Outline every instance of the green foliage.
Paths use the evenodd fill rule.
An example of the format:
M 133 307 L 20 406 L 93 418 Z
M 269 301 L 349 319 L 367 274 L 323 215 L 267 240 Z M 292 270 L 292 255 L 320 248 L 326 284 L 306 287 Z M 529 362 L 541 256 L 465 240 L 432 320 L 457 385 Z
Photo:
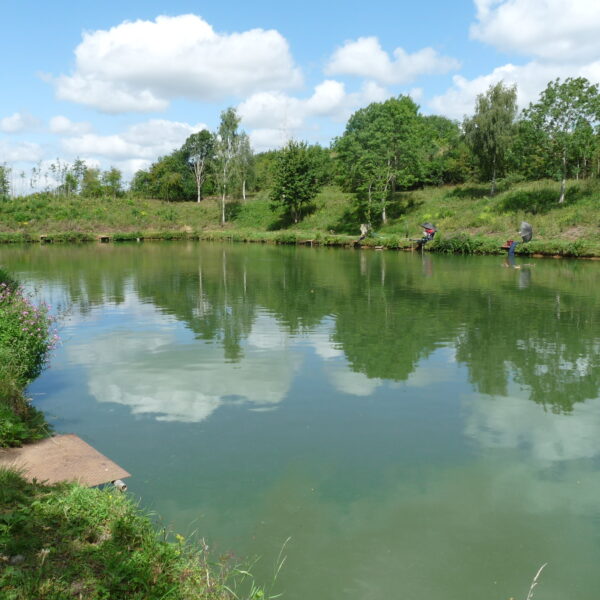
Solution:
M 15 472 L 0 469 L 0 556 L 23 556 L 23 563 L 17 566 L 4 565 L 0 571 L 0 587 L 6 600 L 56 600 L 60 598 L 83 597 L 97 600 L 110 598 L 148 600 L 175 598 L 183 600 L 231 600 L 238 597 L 231 591 L 240 587 L 241 579 L 248 579 L 249 574 L 224 560 L 214 562 L 210 560 L 203 545 L 195 546 L 177 534 L 173 542 L 166 541 L 166 534 L 160 539 L 148 517 L 142 514 L 127 496 L 111 490 L 87 489 L 70 483 L 48 486 L 27 482 Z M 267 597 L 265 591 L 251 581 L 252 598 Z
M 197 190 L 197 201 L 200 202 L 202 198 L 202 188 L 205 180 L 210 169 L 214 167 L 216 139 L 214 135 L 204 128 L 199 132 L 193 134 L 188 137 L 181 149 L 185 156 L 189 166 L 193 172 Z
M 417 105 L 406 95 L 379 103 L 374 103 L 363 109 L 359 110 L 350 117 L 343 136 L 335 141 L 334 147 L 339 165 L 340 176 L 346 190 L 356 192 L 363 219 L 370 224 L 387 223 L 388 207 L 397 189 L 409 189 L 428 181 L 443 182 L 448 175 L 445 160 L 458 138 L 456 126 L 444 119 L 428 119 L 419 115 Z
M 11 170 L 5 162 L 4 164 L 0 164 L 0 201 L 9 197 L 10 191 L 10 176 Z
M 500 82 L 490 86 L 486 94 L 481 94 L 477 97 L 475 113 L 473 117 L 466 119 L 463 125 L 466 139 L 483 180 L 492 182 L 492 189 L 490 193 L 494 194 L 496 179 L 506 174 L 508 149 L 512 138 L 514 122 L 517 113 L 516 86 L 509 87 Z
M 12 446 L 43 437 L 47 435 L 48 429 L 40 412 L 29 405 L 23 394 L 23 388 L 40 373 L 57 338 L 50 333 L 51 322 L 46 306 L 36 307 L 13 279 L 0 269 L 0 447 Z
M 109 170 L 102 173 L 101 179 L 104 190 L 103 191 L 114 198 L 122 193 L 122 175 L 120 171 L 112 166 Z
M 303 218 L 322 185 L 324 168 L 323 163 L 324 154 L 318 150 L 310 149 L 306 143 L 290 141 L 285 148 L 278 153 L 273 168 L 273 182 L 270 197 L 276 211 L 282 206 L 286 215 L 296 224 Z
M 598 126 L 600 122 L 600 97 L 597 85 L 592 85 L 586 78 L 567 78 L 562 84 L 559 79 L 549 83 L 537 103 L 532 103 L 524 112 L 524 119 L 527 123 L 522 129 L 523 136 L 537 149 L 535 154 L 541 155 L 547 169 L 563 180 L 559 201 L 563 203 L 565 196 L 565 184 L 570 171 L 570 167 L 575 160 L 579 166 L 577 170 L 578 174 L 582 163 L 586 166 L 595 150 L 594 134 L 598 132 Z

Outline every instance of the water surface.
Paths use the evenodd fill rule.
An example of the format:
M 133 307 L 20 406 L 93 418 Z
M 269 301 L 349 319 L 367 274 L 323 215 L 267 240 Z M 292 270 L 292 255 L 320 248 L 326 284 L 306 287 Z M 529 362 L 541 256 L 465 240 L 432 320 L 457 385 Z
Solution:
M 0 247 L 0 264 L 60 309 L 70 308 L 60 328 L 63 341 L 46 372 L 31 386 L 30 393 L 58 432 L 75 432 L 132 473 L 129 489 L 171 529 L 204 537 L 215 552 L 231 550 L 238 556 L 261 556 L 253 570 L 260 582 L 269 582 L 283 542 L 287 561 L 274 587 L 289 599 L 381 600 L 390 598 L 440 600 L 525 598 L 536 569 L 547 562 L 535 600 L 597 600 L 600 587 L 600 319 L 600 264 L 582 261 L 516 261 L 521 269 L 505 268 L 503 257 L 449 257 L 385 252 L 187 243 L 130 245 Z

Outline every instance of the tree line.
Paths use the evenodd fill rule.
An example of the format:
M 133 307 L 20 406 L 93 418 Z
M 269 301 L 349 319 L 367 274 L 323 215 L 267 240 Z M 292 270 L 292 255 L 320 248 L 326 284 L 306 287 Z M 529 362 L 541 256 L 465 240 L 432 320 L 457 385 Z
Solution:
M 372 224 L 387 223 L 390 206 L 400 192 L 430 185 L 458 184 L 468 182 L 488 182 L 492 196 L 501 180 L 533 180 L 551 178 L 562 182 L 556 201 L 564 202 L 566 179 L 600 177 L 600 95 L 598 86 L 581 77 L 550 81 L 536 101 L 519 113 L 517 106 L 517 87 L 498 82 L 477 97 L 473 113 L 461 122 L 436 115 L 422 115 L 418 105 L 408 96 L 402 95 L 358 109 L 349 119 L 343 134 L 333 140 L 329 149 L 291 139 L 282 149 L 255 154 L 252 150 L 248 135 L 239 128 L 240 119 L 233 107 L 223 110 L 217 131 L 202 130 L 189 136 L 181 147 L 155 161 L 148 169 L 137 171 L 130 184 L 130 192 L 136 196 L 173 201 L 201 201 L 206 195 L 219 198 L 222 223 L 227 219 L 227 202 L 246 199 L 249 193 L 268 191 L 274 209 L 282 209 L 289 222 L 299 222 L 307 212 L 320 188 L 327 183 L 335 183 L 354 195 L 361 218 Z M 78 158 L 71 166 L 58 160 L 50 166 L 50 181 L 57 182 L 52 193 L 90 197 L 106 195 L 116 196 L 123 193 L 122 174 L 114 167 L 105 172 L 89 167 Z M 0 164 L 0 197 L 10 195 L 9 167 Z M 39 166 L 32 171 L 31 186 L 41 177 Z

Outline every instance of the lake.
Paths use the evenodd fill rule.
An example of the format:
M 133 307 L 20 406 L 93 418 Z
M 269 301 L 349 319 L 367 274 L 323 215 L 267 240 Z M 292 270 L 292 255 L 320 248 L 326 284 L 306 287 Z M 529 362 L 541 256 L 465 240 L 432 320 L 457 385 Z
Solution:
M 472 257 L 316 248 L 168 242 L 164 243 L 1 246 L 0 264 L 61 313 L 61 342 L 48 368 L 28 391 L 58 432 L 75 433 L 132 473 L 128 488 L 144 508 L 157 512 L 163 525 L 186 536 L 204 538 L 215 554 L 230 551 L 240 558 L 261 557 L 251 568 L 259 583 L 270 584 L 281 548 L 287 559 L 272 589 L 288 600 L 388 600 L 525 599 L 535 572 L 547 562 L 535 592 L 535 600 L 598 600 L 600 585 L 600 263 L 587 261 L 516 259 L 517 269 L 507 267 L 505 257 Z

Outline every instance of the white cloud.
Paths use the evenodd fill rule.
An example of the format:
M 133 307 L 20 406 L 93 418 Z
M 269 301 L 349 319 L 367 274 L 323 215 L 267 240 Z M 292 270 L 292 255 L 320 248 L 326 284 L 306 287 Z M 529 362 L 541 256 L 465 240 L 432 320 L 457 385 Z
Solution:
M 38 124 L 38 119 L 27 113 L 15 112 L 15 113 L 7 117 L 0 119 L 0 131 L 6 133 L 18 133 L 35 128 Z
M 75 136 L 84 134 L 90 132 L 92 128 L 91 124 L 87 122 L 74 122 L 62 115 L 57 115 L 59 116 L 52 117 L 49 122 L 49 128 L 51 133 L 62 135 L 70 135 Z
M 477 11 L 477 22 L 471 26 L 471 37 L 506 51 L 515 52 L 557 62 L 586 61 L 596 59 L 600 54 L 600 10 L 597 0 L 475 0 Z
M 23 142 L 15 144 L 7 142 L 6 140 L 0 140 L 0 162 L 14 163 L 15 162 L 37 162 L 42 158 L 43 154 L 41 146 L 35 143 L 27 142 Z
M 460 64 L 456 59 L 440 55 L 430 47 L 424 48 L 412 54 L 408 54 L 403 48 L 396 48 L 393 52 L 393 59 L 382 48 L 377 37 L 362 37 L 355 41 L 349 41 L 335 51 L 326 67 L 325 73 L 335 75 L 350 75 L 362 77 L 374 80 L 384 84 L 401 84 L 411 82 L 421 75 L 428 74 L 445 73 L 459 68 Z
M 435 114 L 441 114 L 450 118 L 461 119 L 465 116 L 473 113 L 477 95 L 485 93 L 490 86 L 502 81 L 507 85 L 517 84 L 517 100 L 520 108 L 524 108 L 530 103 L 538 100 L 540 92 L 544 90 L 549 82 L 558 77 L 562 78 L 583 76 L 594 82 L 600 82 L 600 61 L 585 65 L 565 64 L 555 64 L 537 61 L 533 61 L 521 66 L 509 64 L 498 67 L 488 74 L 480 76 L 470 80 L 457 74 L 453 78 L 453 85 L 444 94 L 434 97 L 428 104 Z
M 100 30 L 84 34 L 83 40 L 76 50 L 76 70 L 71 76 L 62 75 L 53 80 L 59 98 L 91 106 L 105 112 L 114 113 L 131 111 L 144 112 L 165 110 L 171 98 L 184 97 L 199 100 L 219 100 L 232 95 L 241 95 L 296 86 L 301 82 L 301 73 L 294 63 L 286 40 L 275 30 L 255 29 L 240 33 L 218 34 L 199 16 L 189 14 L 174 17 L 160 16 L 154 21 L 125 22 L 108 30 Z
M 373 81 L 366 81 L 358 92 L 347 93 L 344 84 L 334 80 L 325 80 L 314 88 L 312 96 L 306 99 L 296 98 L 280 92 L 262 92 L 251 96 L 236 108 L 244 126 L 251 128 L 250 136 L 253 148 L 258 151 L 280 147 L 292 138 L 297 136 L 310 120 L 319 117 L 328 117 L 339 122 L 345 121 L 353 111 L 372 102 L 381 101 L 389 97 L 388 91 Z
M 132 161 L 137 159 L 152 160 L 169 153 L 181 145 L 189 135 L 207 127 L 203 124 L 191 125 L 185 123 L 163 120 L 149 120 L 149 121 L 132 125 L 124 133 L 109 135 L 86 134 L 62 139 L 62 145 L 64 150 L 73 156 L 89 155 L 124 161 Z

